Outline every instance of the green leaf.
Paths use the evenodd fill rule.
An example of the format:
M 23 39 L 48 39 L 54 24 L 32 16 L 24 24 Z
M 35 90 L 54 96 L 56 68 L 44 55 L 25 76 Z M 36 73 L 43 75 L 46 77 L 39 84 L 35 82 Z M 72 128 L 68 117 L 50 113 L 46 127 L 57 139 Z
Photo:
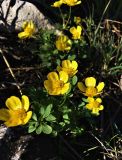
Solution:
M 50 104 L 46 107 L 45 112 L 43 116 L 43 118 L 44 118 L 48 117 L 51 112 L 51 110 L 53 106 L 54 105 Z
M 66 124 L 70 124 L 70 120 L 68 114 L 64 114 L 63 117 L 64 121 Z
M 85 102 L 82 102 L 82 103 L 78 105 L 78 107 L 82 107 L 85 106 Z
M 65 123 L 63 122 L 58 123 L 62 126 L 60 127 L 64 127 L 65 125 Z
M 34 113 L 33 112 L 32 119 L 36 121 L 37 121 L 37 115 Z
M 42 125 L 40 125 L 36 130 L 37 135 L 38 134 L 41 134 L 42 130 Z
M 75 60 L 76 56 L 75 53 L 74 55 L 70 55 L 68 56 L 68 60 Z
M 45 123 L 42 127 L 42 132 L 46 134 L 50 134 L 52 131 L 52 127 L 46 124 Z
M 58 132 L 53 130 L 51 134 L 52 134 L 52 136 L 56 137 L 58 134 Z
M 72 77 L 72 85 L 76 85 L 76 84 L 78 80 L 77 76 L 76 75 Z
M 28 133 L 31 133 L 35 131 L 36 129 L 36 125 L 34 126 L 30 125 L 28 128 Z
M 45 108 L 43 107 L 41 107 L 39 113 L 42 115 L 44 115 L 45 111 Z
M 88 99 L 86 98 L 82 98 L 83 101 L 87 103 L 88 103 Z
M 53 123 L 56 119 L 56 117 L 54 117 L 51 113 L 46 119 L 46 121 L 48 121 L 52 122 L 53 120 Z

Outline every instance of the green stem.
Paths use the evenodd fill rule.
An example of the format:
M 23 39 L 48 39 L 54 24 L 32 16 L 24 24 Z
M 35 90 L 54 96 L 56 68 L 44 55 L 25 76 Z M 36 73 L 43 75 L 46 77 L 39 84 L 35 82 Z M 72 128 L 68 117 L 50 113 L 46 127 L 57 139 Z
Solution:
M 64 16 L 60 7 L 59 8 L 59 9 L 61 16 L 63 24 L 62 25 L 64 29 L 65 26 L 65 20 Z
M 71 15 L 71 7 L 70 5 L 69 12 L 69 13 L 67 21 L 65 25 L 64 26 L 64 30 L 66 28 L 69 22 Z
M 63 106 L 63 105 L 65 102 L 67 98 L 67 97 L 66 93 L 63 97 L 63 98 L 62 102 L 58 105 L 59 107 Z

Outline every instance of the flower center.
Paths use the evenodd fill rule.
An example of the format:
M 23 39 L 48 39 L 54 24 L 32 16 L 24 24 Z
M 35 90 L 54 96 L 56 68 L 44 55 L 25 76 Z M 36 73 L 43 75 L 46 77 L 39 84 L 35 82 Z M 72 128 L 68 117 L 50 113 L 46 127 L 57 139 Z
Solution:
M 56 81 L 54 85 L 54 89 L 59 90 L 63 88 L 64 86 L 64 82 L 61 80 L 57 80 L 59 81 Z
M 27 115 L 25 109 L 19 109 L 15 111 L 17 113 L 15 113 L 17 118 L 22 120 L 23 121 Z
M 25 32 L 29 34 L 30 35 L 35 31 L 31 28 L 29 27 L 28 26 L 25 30 Z
M 99 108 L 100 104 L 99 102 L 95 101 L 93 103 L 93 107 L 95 108 Z
M 89 87 L 85 89 L 87 90 L 86 91 L 85 95 L 89 97 L 92 97 L 96 95 L 97 93 L 97 89 L 93 87 Z

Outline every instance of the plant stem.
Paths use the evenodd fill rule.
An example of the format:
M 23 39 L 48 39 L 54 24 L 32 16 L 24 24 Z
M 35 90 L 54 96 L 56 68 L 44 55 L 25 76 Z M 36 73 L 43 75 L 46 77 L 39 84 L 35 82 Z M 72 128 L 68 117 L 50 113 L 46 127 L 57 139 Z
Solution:
M 2 50 L 0 48 L 0 52 L 3 58 L 6 65 L 7 66 L 10 73 L 16 83 L 16 85 L 20 93 L 21 96 L 22 94 L 22 92 L 20 87 L 14 74 L 11 68 L 9 63 L 8 63 L 7 59 L 4 54 Z
M 69 12 L 69 13 L 67 21 L 64 27 L 64 30 L 66 28 L 69 22 L 71 15 L 71 7 L 70 5 Z

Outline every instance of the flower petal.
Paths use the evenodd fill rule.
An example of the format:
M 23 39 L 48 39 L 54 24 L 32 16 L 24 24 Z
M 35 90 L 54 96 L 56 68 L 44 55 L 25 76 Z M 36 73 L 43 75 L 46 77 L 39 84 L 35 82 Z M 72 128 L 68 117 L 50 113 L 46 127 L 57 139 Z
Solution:
M 62 94 L 68 93 L 66 92 L 68 91 L 70 87 L 70 83 L 66 83 L 62 89 L 61 91 L 61 95 Z
M 103 110 L 104 108 L 103 104 L 102 106 L 101 104 L 99 107 L 99 110 Z
M 78 89 L 79 87 L 80 91 L 85 92 L 86 91 L 86 87 L 85 86 L 82 82 L 78 82 Z
M 28 37 L 28 33 L 23 31 L 24 32 L 20 32 L 18 35 L 18 38 L 23 39 L 27 38 Z
M 61 91 L 59 90 L 52 90 L 54 91 L 50 90 L 48 93 L 50 94 L 48 95 L 60 95 L 61 93 Z
M 77 26 L 77 30 L 80 34 L 82 30 L 81 26 Z
M 44 86 L 48 92 L 49 91 L 52 90 L 52 81 L 48 80 L 45 80 L 44 82 Z
M 75 27 L 71 27 L 70 30 L 70 31 L 73 35 L 76 30 L 76 28 Z
M 86 104 L 86 108 L 90 110 L 94 109 L 93 108 L 93 106 L 90 102 L 89 104 Z
M 10 119 L 4 123 L 7 127 L 14 127 L 20 125 L 21 125 L 22 121 L 19 119 L 12 118 Z
M 50 6 L 55 7 L 59 7 L 63 4 L 62 3 L 60 0 L 55 2 L 54 3 L 54 4 Z
M 9 109 L 14 110 L 21 109 L 22 108 L 22 104 L 19 98 L 15 96 L 12 96 L 6 100 L 6 105 Z
M 94 98 L 90 97 L 87 98 L 87 99 L 89 103 L 91 103 L 95 101 Z
M 78 63 L 76 61 L 72 61 L 72 68 L 75 70 L 77 70 L 78 66 Z
M 27 112 L 27 114 L 26 118 L 25 118 L 23 123 L 21 124 L 25 125 L 30 119 L 32 115 L 32 111 L 28 111 L 30 112 Z
M 62 67 L 65 68 L 70 68 L 71 67 L 71 63 L 70 60 L 63 60 L 62 63 Z
M 85 85 L 88 87 L 95 87 L 96 85 L 96 79 L 93 77 L 89 77 L 85 79 Z
M 50 81 L 54 81 L 59 80 L 58 74 L 55 72 L 50 72 L 47 76 L 47 77 Z
M 97 86 L 96 89 L 97 87 L 98 92 L 101 92 L 103 89 L 105 85 L 104 82 L 100 82 Z
M 97 108 L 93 108 L 92 110 L 92 114 L 99 115 L 99 109 Z
M 97 98 L 96 100 L 98 103 L 102 103 L 102 99 L 101 98 Z
M 25 110 L 28 111 L 29 107 L 29 98 L 27 96 L 23 95 L 22 98 L 22 105 Z
M 9 114 L 9 110 L 7 109 L 0 109 L 0 120 L 4 121 L 8 121 L 9 117 L 10 117 Z
M 65 83 L 68 81 L 68 74 L 66 72 L 62 71 L 60 71 L 59 74 L 59 79 Z

